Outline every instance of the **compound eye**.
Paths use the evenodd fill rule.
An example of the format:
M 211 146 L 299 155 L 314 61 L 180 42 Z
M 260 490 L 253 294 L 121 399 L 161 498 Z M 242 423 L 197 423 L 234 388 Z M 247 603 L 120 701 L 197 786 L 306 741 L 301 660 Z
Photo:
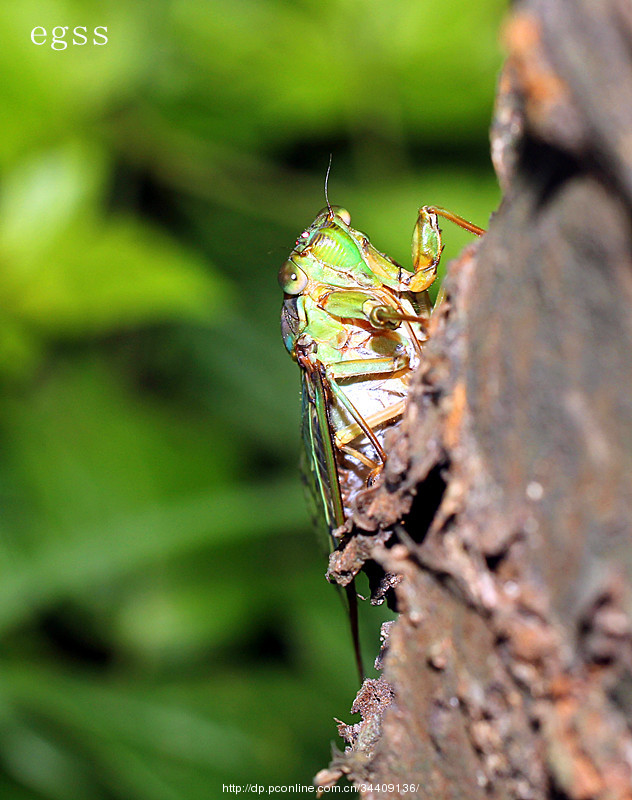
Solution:
M 331 206 L 336 216 L 340 218 L 346 225 L 350 225 L 351 218 L 350 214 L 348 210 L 342 207 L 336 206 Z
M 280 287 L 286 294 L 293 295 L 299 295 L 304 289 L 308 282 L 308 275 L 290 260 L 288 260 L 282 266 L 278 274 L 278 279 Z

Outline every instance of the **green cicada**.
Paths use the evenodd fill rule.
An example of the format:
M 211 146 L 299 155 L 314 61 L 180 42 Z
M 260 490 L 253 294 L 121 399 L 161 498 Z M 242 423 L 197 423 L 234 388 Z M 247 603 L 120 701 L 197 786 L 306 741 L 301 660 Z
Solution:
M 328 204 L 299 236 L 289 257 L 279 271 L 279 282 L 284 294 L 280 324 L 285 346 L 301 368 L 303 437 L 307 459 L 308 475 L 331 536 L 346 523 L 356 491 L 366 488 L 382 471 L 387 455 L 384 449 L 384 431 L 399 422 L 405 408 L 411 376 L 421 359 L 425 325 L 432 309 L 427 290 L 436 277 L 442 247 L 438 216 L 444 216 L 480 236 L 483 230 L 441 209 L 427 206 L 420 208 L 412 242 L 413 269 L 406 269 L 374 247 L 366 235 L 352 228 L 348 210 Z

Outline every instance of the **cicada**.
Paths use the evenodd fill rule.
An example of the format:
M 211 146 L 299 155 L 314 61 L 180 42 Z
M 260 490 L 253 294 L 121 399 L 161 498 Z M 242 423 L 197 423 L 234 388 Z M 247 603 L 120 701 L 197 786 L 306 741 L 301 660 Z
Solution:
M 279 272 L 279 283 L 284 293 L 281 317 L 282 336 L 287 349 L 302 371 L 302 427 L 309 481 L 335 546 L 352 511 L 352 502 L 358 491 L 371 485 L 382 472 L 387 456 L 384 446 L 384 432 L 399 422 L 405 409 L 411 378 L 421 359 L 427 320 L 433 308 L 427 290 L 435 279 L 443 245 L 437 217 L 442 216 L 480 236 L 484 230 L 449 212 L 429 205 L 419 209 L 412 240 L 412 269 L 407 269 L 376 249 L 365 234 L 353 228 L 348 210 L 328 204 L 298 238 L 292 251 Z

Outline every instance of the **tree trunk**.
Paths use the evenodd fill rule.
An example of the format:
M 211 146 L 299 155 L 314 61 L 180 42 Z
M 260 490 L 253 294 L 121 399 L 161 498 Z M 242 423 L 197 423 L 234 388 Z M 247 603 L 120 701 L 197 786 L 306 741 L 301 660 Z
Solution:
M 500 79 L 491 151 L 505 197 L 485 236 L 448 267 L 447 298 L 432 317 L 429 341 L 398 438 L 392 442 L 382 482 L 359 497 L 354 520 L 358 534 L 332 561 L 331 574 L 343 582 L 368 558 L 402 580 L 395 589 L 400 616 L 390 629 L 382 681 L 366 681 L 355 705 L 364 722 L 340 729 L 350 746 L 320 778 L 346 773 L 366 798 L 570 798 L 574 800 L 632 798 L 632 535 L 632 5 L 629 0 L 528 0 L 516 6 L 504 34 L 509 57 Z

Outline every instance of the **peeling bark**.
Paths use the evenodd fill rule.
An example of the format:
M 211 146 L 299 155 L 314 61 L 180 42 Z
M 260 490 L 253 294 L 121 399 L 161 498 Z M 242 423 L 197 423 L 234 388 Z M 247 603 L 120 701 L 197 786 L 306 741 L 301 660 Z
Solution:
M 448 266 L 447 299 L 433 316 L 424 362 L 415 378 L 407 413 L 390 453 L 381 482 L 358 497 L 353 521 L 359 534 L 331 561 L 331 578 L 351 577 L 368 559 L 381 565 L 388 577 L 382 587 L 395 590 L 400 616 L 391 629 L 383 676 L 395 695 L 368 713 L 371 747 L 356 727 L 341 730 L 349 745 L 331 768 L 355 781 L 363 798 L 554 798 L 616 800 L 632 797 L 632 6 L 628 0 L 527 0 L 517 5 L 504 35 L 509 55 L 500 79 L 492 137 L 492 156 L 505 197 L 485 236 Z M 417 784 L 417 793 L 367 788 L 366 784 Z

